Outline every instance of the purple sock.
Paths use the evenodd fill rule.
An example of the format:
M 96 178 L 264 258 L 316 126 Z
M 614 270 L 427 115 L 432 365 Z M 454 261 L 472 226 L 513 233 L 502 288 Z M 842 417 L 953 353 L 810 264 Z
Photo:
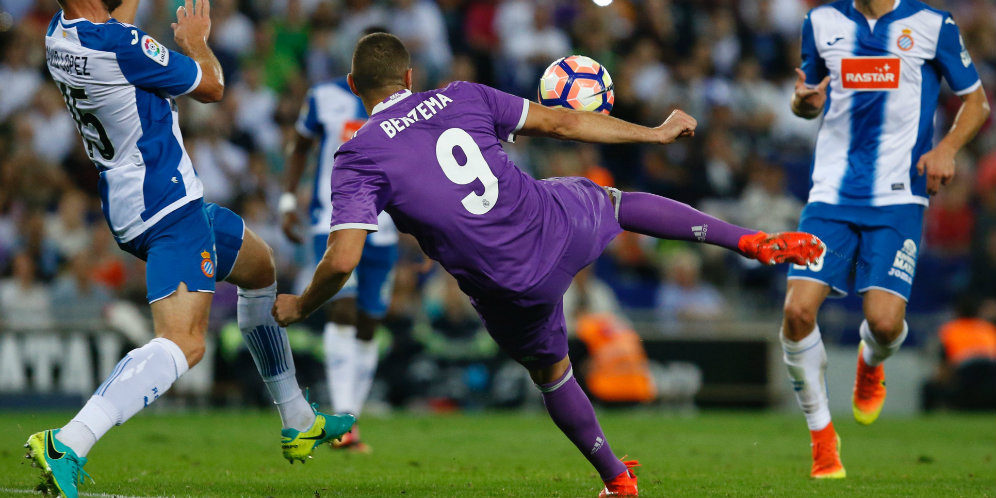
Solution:
M 597 420 L 591 403 L 573 376 L 572 367 L 569 366 L 566 372 L 557 381 L 537 386 L 541 391 L 546 409 L 557 426 L 575 445 L 597 470 L 603 481 L 608 481 L 627 470 L 626 466 L 614 455 L 609 446 Z
M 681 202 L 652 194 L 637 192 L 623 192 L 619 201 L 618 220 L 623 229 L 664 239 L 695 241 L 721 246 L 739 252 L 738 244 L 741 236 L 757 233 L 757 230 L 752 230 L 733 225 L 703 213 Z

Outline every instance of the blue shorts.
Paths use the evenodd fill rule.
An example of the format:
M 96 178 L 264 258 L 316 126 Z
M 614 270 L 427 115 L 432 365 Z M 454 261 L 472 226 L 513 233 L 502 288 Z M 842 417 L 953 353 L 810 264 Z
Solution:
M 355 298 L 359 310 L 374 318 L 382 318 L 386 313 L 390 299 L 394 274 L 394 266 L 398 258 L 398 244 L 380 246 L 371 244 L 368 240 L 364 247 L 360 261 L 344 286 L 332 299 Z M 316 262 L 322 259 L 328 244 L 328 235 L 315 235 L 313 239 L 313 248 Z
M 854 290 L 861 294 L 870 289 L 885 290 L 908 300 L 915 272 L 919 243 L 921 239 L 925 206 L 917 204 L 867 207 L 830 205 L 825 203 L 810 203 L 803 209 L 799 230 L 817 235 L 828 247 L 823 260 L 808 266 L 792 265 L 787 278 L 815 280 L 831 286 L 831 297 L 842 297 Z
M 198 199 L 169 214 L 136 238 L 118 246 L 146 262 L 147 299 L 151 303 L 173 294 L 181 282 L 185 283 L 188 290 L 195 292 L 215 292 L 215 281 L 222 281 L 230 274 L 241 247 L 244 233 L 244 222 L 239 216 L 227 209 Z

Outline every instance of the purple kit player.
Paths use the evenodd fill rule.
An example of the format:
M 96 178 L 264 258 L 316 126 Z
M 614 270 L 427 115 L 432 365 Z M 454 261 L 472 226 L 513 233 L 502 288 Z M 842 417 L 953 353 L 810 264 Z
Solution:
M 561 299 L 575 274 L 598 257 L 610 240 L 624 229 L 663 238 L 699 241 L 722 246 L 767 263 L 815 261 L 823 252 L 822 242 L 810 234 L 790 233 L 773 236 L 728 224 L 672 200 L 644 193 L 626 193 L 600 187 L 583 178 L 534 179 L 517 169 L 500 145 L 519 134 L 604 143 L 640 142 L 665 144 L 694 134 L 696 120 L 677 110 L 659 128 L 647 128 L 595 113 L 548 108 L 479 84 L 458 81 L 440 90 L 413 94 L 409 52 L 397 37 L 381 33 L 366 36 L 357 43 L 348 82 L 370 114 L 370 120 L 336 153 L 332 182 L 333 217 L 328 247 L 309 286 L 301 296 L 279 295 L 273 313 L 281 325 L 298 321 L 318 308 L 342 287 L 359 260 L 368 231 L 377 229 L 377 214 L 383 209 L 391 215 L 400 231 L 413 234 L 424 252 L 451 273 L 469 296 L 491 335 L 508 354 L 526 367 L 540 390 L 551 418 L 598 471 L 605 484 L 601 496 L 637 496 L 636 477 L 628 467 L 637 465 L 614 457 L 587 398 L 572 375 Z

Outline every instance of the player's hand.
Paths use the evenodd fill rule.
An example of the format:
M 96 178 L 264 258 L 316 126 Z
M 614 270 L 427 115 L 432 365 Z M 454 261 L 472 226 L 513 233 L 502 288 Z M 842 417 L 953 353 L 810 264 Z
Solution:
M 921 156 L 917 164 L 917 169 L 920 176 L 927 174 L 927 190 L 928 194 L 933 195 L 937 193 L 942 185 L 947 185 L 954 176 L 955 172 L 955 159 L 956 151 L 948 147 L 940 145 Z
M 830 76 L 825 77 L 816 87 L 809 87 L 806 83 L 806 74 L 799 68 L 794 69 L 798 75 L 795 85 L 795 91 L 793 97 L 793 110 L 805 117 L 811 118 L 817 116 L 824 107 L 826 100 L 826 91 L 830 81 Z
M 280 326 L 285 327 L 302 319 L 303 318 L 299 300 L 299 296 L 290 294 L 279 294 L 276 299 L 271 311 L 272 316 Z
M 287 211 L 281 217 L 281 227 L 284 234 L 289 240 L 296 244 L 301 244 L 304 240 L 298 232 L 299 224 L 299 218 L 296 211 Z
M 190 47 L 200 44 L 206 44 L 209 36 L 211 27 L 210 14 L 210 0 L 186 0 L 184 5 L 177 8 L 177 22 L 171 24 L 176 42 L 184 52 L 189 52 Z
M 694 135 L 697 122 L 694 118 L 683 111 L 675 109 L 662 124 L 654 129 L 660 132 L 660 144 L 667 144 L 672 143 L 678 139 L 684 137 L 693 137 Z

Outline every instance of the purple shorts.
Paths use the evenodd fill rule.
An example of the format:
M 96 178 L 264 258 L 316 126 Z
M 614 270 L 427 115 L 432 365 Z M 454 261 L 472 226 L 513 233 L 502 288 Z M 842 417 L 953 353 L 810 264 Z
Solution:
M 514 359 L 528 368 L 548 366 L 568 356 L 567 336 L 563 306 L 563 296 L 576 274 L 597 259 L 609 242 L 622 231 L 616 218 L 614 204 L 605 189 L 584 178 L 566 177 L 548 179 L 540 182 L 563 210 L 570 226 L 569 241 L 564 252 L 549 274 L 535 286 L 511 299 L 489 299 L 485 297 L 471 297 L 471 301 L 493 339 Z M 557 255 L 537 255 L 537 257 L 558 257 Z

